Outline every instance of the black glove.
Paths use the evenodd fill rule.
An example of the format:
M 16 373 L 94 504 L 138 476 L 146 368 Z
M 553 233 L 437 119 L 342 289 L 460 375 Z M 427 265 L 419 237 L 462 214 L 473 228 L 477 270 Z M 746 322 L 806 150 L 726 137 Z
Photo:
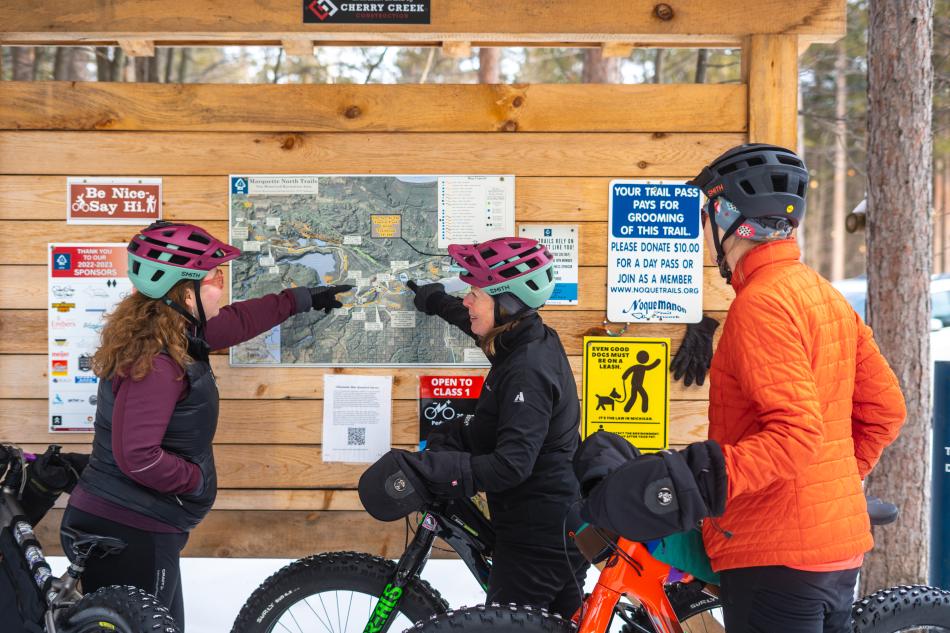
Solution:
M 719 326 L 719 321 L 705 315 L 700 322 L 688 324 L 683 341 L 671 364 L 670 369 L 674 374 L 674 379 L 678 380 L 683 377 L 684 386 L 689 386 L 694 382 L 698 385 L 703 385 L 705 377 L 713 356 L 713 337 L 716 330 Z
M 36 525 L 55 503 L 62 493 L 72 491 L 89 459 L 88 455 L 69 453 L 59 453 L 60 446 L 52 445 L 32 463 L 27 467 L 27 481 L 20 501 L 30 523 Z
M 436 315 L 440 299 L 447 296 L 443 283 L 431 283 L 422 285 L 418 285 L 415 281 L 410 280 L 405 284 L 415 293 L 414 302 L 416 309 L 428 315 Z
M 327 315 L 334 308 L 342 308 L 342 303 L 336 297 L 337 294 L 347 292 L 353 289 L 353 285 L 332 285 L 309 288 L 311 299 L 311 309 L 316 310 L 324 310 Z
M 598 431 L 591 435 L 582 442 L 577 450 L 573 459 L 573 467 L 575 475 L 580 484 L 582 496 L 586 496 L 601 480 L 618 468 L 641 455 L 640 451 L 628 441 L 616 434 L 604 431 Z
M 647 541 L 692 529 L 705 517 L 718 516 L 724 510 L 727 485 L 724 460 L 717 444 L 710 440 L 692 445 L 685 450 L 676 452 L 667 451 L 643 456 L 628 462 L 613 472 L 591 490 L 581 509 L 582 518 L 593 525 L 615 532 L 631 540 Z
M 471 467 L 471 454 L 467 452 L 446 450 L 433 452 L 428 450 L 420 453 L 408 453 L 404 455 L 407 467 L 414 471 L 416 475 L 424 481 L 426 488 L 435 500 L 446 500 L 458 498 L 468 498 L 475 494 L 474 478 Z
M 426 450 L 441 451 L 464 451 L 466 448 L 462 434 L 463 430 L 461 421 L 455 420 L 450 422 L 445 422 L 431 429 L 426 439 Z

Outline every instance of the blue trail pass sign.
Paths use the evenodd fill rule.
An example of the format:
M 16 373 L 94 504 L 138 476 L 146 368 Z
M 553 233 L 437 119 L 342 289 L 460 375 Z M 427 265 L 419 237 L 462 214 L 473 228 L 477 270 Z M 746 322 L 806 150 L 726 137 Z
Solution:
M 702 232 L 700 222 L 700 192 L 698 188 L 680 183 L 663 181 L 615 180 L 610 183 L 610 200 L 608 242 L 608 294 L 607 307 L 608 319 L 615 322 L 659 322 L 682 323 L 699 322 L 702 317 L 703 259 Z

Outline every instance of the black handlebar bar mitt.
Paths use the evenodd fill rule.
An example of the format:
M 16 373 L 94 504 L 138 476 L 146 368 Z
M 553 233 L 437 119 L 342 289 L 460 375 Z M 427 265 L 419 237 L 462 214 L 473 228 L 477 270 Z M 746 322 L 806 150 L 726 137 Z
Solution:
M 596 485 L 608 475 L 631 460 L 637 459 L 642 453 L 628 441 L 616 434 L 605 431 L 597 431 L 585 439 L 580 445 L 573 459 L 573 466 L 575 474 L 580 484 L 582 496 L 586 496 Z
M 364 507 L 371 516 L 381 521 L 395 521 L 421 509 L 432 500 L 424 484 L 412 469 L 406 467 L 405 456 L 409 452 L 399 449 L 392 449 L 381 457 L 365 471 L 360 478 L 358 486 L 359 497 Z
M 593 488 L 581 508 L 581 517 L 593 525 L 616 533 L 630 540 L 647 541 L 664 537 L 696 527 L 699 521 L 710 515 L 696 481 L 686 462 L 685 456 L 678 452 L 663 451 L 655 454 L 644 455 L 621 466 Z

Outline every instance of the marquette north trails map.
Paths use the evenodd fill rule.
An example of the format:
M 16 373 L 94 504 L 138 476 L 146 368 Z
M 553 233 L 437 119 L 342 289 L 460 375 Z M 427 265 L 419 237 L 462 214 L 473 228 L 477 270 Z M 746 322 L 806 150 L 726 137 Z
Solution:
M 230 239 L 244 254 L 231 264 L 231 301 L 244 300 L 296 286 L 352 284 L 355 290 L 338 296 L 345 306 L 326 315 L 321 311 L 294 316 L 265 334 L 231 349 L 231 364 L 396 366 L 403 365 L 486 365 L 486 359 L 470 338 L 437 317 L 428 317 L 413 308 L 413 293 L 405 285 L 406 280 L 439 280 L 451 275 L 444 245 L 452 241 L 469 242 L 514 233 L 514 178 L 510 176 L 230 176 Z

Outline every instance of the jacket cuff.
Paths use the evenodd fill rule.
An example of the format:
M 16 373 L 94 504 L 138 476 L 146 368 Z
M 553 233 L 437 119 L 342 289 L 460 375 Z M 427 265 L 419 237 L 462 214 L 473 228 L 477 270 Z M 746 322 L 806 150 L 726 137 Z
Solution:
M 312 307 L 312 297 L 309 289 L 305 287 L 296 287 L 285 290 L 289 292 L 293 298 L 295 305 L 295 309 L 294 314 L 298 314 L 309 311 Z

